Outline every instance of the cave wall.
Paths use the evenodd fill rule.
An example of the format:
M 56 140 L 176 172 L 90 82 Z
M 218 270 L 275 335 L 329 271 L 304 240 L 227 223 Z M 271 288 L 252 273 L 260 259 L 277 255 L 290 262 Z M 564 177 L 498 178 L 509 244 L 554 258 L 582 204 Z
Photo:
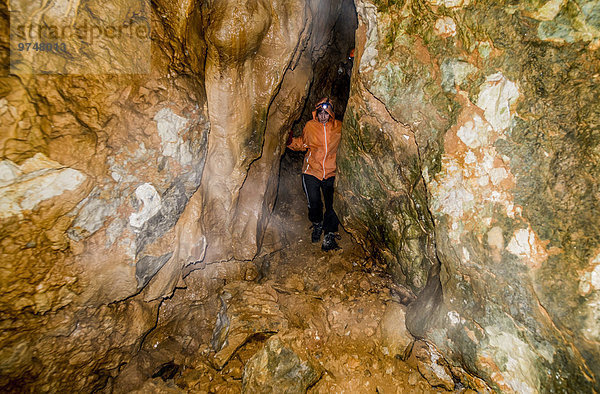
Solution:
M 27 70 L 11 70 L 14 74 L 2 76 L 1 143 L 1 252 L 3 264 L 0 297 L 3 330 L 0 339 L 0 386 L 11 391 L 32 387 L 42 391 L 90 389 L 103 382 L 140 344 L 142 338 L 155 324 L 160 296 L 170 293 L 164 279 L 149 283 L 158 270 L 177 254 L 178 221 L 199 184 L 203 171 L 209 126 L 206 114 L 202 64 L 181 56 L 184 39 L 192 51 L 204 52 L 204 44 L 194 32 L 188 31 L 176 17 L 170 25 L 148 9 L 147 14 L 152 24 L 152 64 L 149 74 L 102 74 L 93 72 L 71 75 L 68 69 L 61 70 L 64 75 L 40 75 Z M 115 8 L 82 6 L 69 16 L 56 4 L 50 5 L 38 15 L 41 23 L 76 22 L 105 17 Z M 125 8 L 126 4 L 113 2 L 113 6 Z
M 155 325 L 160 304 L 195 265 L 235 259 L 247 260 L 257 255 L 275 197 L 280 156 L 288 129 L 301 112 L 312 78 L 312 60 L 325 50 L 342 2 L 308 1 L 153 1 L 147 10 L 131 9 L 131 2 L 116 0 L 101 3 L 87 2 L 66 9 L 56 3 L 15 2 L 12 7 L 25 6 L 38 23 L 76 24 L 85 21 L 109 20 L 122 24 L 133 14 L 146 14 L 152 30 L 148 49 L 124 41 L 101 56 L 107 63 L 91 64 L 84 51 L 53 57 L 51 63 L 35 63 L 33 70 L 9 59 L 9 7 L 2 1 L 2 63 L 5 71 L 0 77 L 0 254 L 2 261 L 0 292 L 0 388 L 12 390 L 28 387 L 38 391 L 85 390 L 101 387 L 140 347 L 145 336 Z M 94 72 L 77 67 L 106 66 L 145 50 L 151 51 L 148 73 Z M 46 75 L 34 71 L 49 64 L 55 71 Z
M 402 0 L 358 0 L 357 56 L 338 160 L 339 170 L 337 189 L 340 215 L 345 226 L 388 266 L 395 279 L 410 286 L 420 297 L 409 309 L 407 325 L 414 335 L 433 341 L 453 362 L 482 377 L 499 390 L 519 392 L 598 391 L 600 375 L 599 298 L 600 243 L 599 210 L 600 141 L 598 97 L 600 93 L 600 4 L 595 1 L 576 0 L 538 1 Z

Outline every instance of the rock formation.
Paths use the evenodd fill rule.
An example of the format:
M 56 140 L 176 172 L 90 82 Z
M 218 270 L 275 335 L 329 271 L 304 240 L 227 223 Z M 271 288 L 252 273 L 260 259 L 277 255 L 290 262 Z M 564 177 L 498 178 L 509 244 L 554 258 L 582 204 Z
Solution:
M 379 285 L 376 298 L 367 280 L 359 295 L 378 299 L 376 314 L 361 317 L 344 289 L 326 299 L 332 304 L 318 324 L 331 335 L 330 350 L 346 336 L 358 342 L 363 334 L 373 339 L 361 345 L 368 354 L 381 344 L 382 371 L 344 352 L 350 371 L 372 375 L 383 386 L 395 367 L 421 388 L 429 384 L 451 390 L 462 384 L 485 390 L 483 379 L 499 392 L 600 392 L 600 264 L 599 189 L 600 4 L 593 0 L 502 1 L 480 0 L 233 0 L 129 2 L 125 0 L 73 2 L 20 0 L 0 3 L 0 146 L 0 388 L 7 391 L 91 391 L 103 389 L 177 392 L 182 387 L 211 387 L 203 373 L 221 377 L 222 387 L 249 388 L 276 381 L 302 393 L 323 374 L 312 355 L 304 354 L 297 329 L 305 323 L 293 308 L 323 303 L 322 293 L 305 290 L 301 269 L 281 296 L 274 283 L 261 283 L 257 266 L 266 265 L 278 242 L 277 223 L 269 222 L 279 186 L 279 167 L 289 129 L 298 132 L 320 96 L 331 94 L 339 116 L 345 112 L 342 144 L 338 155 L 337 202 L 344 228 L 389 271 L 396 284 L 409 287 L 398 302 Z M 359 270 L 347 260 L 337 272 L 351 290 Z M 344 109 L 354 30 L 358 22 L 349 106 Z M 317 383 L 322 390 L 351 387 L 355 379 L 342 382 L 329 376 Z M 187 350 L 214 352 L 210 366 Z M 286 370 L 301 371 L 301 386 L 284 377 Z M 312 327 L 302 327 L 316 347 L 321 338 Z M 331 369 L 342 375 L 341 358 L 330 357 Z M 194 359 L 193 371 L 180 371 L 181 362 Z M 177 387 L 164 381 L 176 375 L 184 382 Z M 230 359 L 242 348 L 246 364 Z M 395 361 L 406 358 L 415 374 Z M 294 330 L 264 339 L 289 325 Z M 161 360 L 156 371 L 148 359 Z M 258 334 L 262 348 L 252 348 Z
M 600 294 L 596 276 L 600 266 L 598 177 L 600 161 L 598 155 L 600 7 L 594 0 L 513 2 L 433 0 L 381 1 L 356 1 L 359 18 L 356 61 L 338 161 L 341 170 L 337 187 L 345 226 L 382 260 L 388 263 L 395 277 L 419 293 L 418 300 L 409 306 L 407 325 L 413 335 L 433 341 L 443 353 L 491 383 L 496 390 L 517 392 L 596 391 L 600 388 L 600 350 L 597 300 Z
M 2 1 L 2 63 L 12 74 L 0 76 L 0 181 L 2 280 L 0 290 L 2 332 L 0 339 L 0 387 L 34 387 L 43 391 L 90 389 L 104 381 L 138 349 L 145 335 L 155 326 L 160 300 L 170 296 L 183 275 L 198 265 L 235 259 L 250 260 L 258 253 L 277 188 L 278 166 L 286 133 L 303 108 L 313 76 L 313 63 L 327 50 L 343 1 L 218 1 L 138 2 L 116 1 L 75 3 L 65 8 L 61 2 L 11 2 L 10 8 Z M 151 36 L 114 40 L 115 29 L 98 36 L 77 36 L 78 26 L 93 35 L 96 21 L 109 21 L 116 27 L 149 26 Z M 14 48 L 19 42 L 51 40 L 60 50 L 41 54 Z

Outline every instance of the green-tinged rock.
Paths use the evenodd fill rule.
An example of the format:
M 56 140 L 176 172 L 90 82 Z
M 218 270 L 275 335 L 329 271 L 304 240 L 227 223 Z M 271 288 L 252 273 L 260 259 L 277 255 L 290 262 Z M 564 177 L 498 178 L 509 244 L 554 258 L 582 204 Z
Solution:
M 542 20 L 538 29 L 538 35 L 542 40 L 572 43 L 579 41 L 589 42 L 600 39 L 600 4 L 596 1 L 584 0 L 563 2 L 565 4 L 553 18 L 547 17 L 543 14 L 538 19 Z M 554 8 L 551 15 L 554 15 Z
M 289 394 L 302 393 L 306 393 L 307 389 L 318 381 L 320 374 L 316 368 L 307 360 L 303 360 L 288 346 L 278 337 L 276 336 L 268 340 L 262 350 L 255 354 L 247 363 L 244 369 L 243 378 L 243 393 L 284 393 Z
M 415 291 L 421 290 L 425 284 L 429 269 L 435 260 L 428 252 L 428 244 L 431 240 L 423 224 L 427 213 L 423 210 L 426 206 L 425 195 L 418 171 L 413 169 L 419 165 L 415 147 L 407 141 L 413 140 L 411 132 L 396 124 L 393 129 L 387 124 L 369 116 L 363 107 L 351 106 L 346 115 L 345 124 L 349 127 L 360 124 L 359 128 L 343 134 L 343 145 L 351 147 L 347 149 L 348 154 L 338 157 L 338 165 L 340 174 L 337 189 L 345 197 L 340 199 L 345 220 L 357 230 L 363 240 L 375 254 L 389 263 L 391 272 L 396 279 L 407 284 Z M 398 149 L 394 154 L 388 155 L 390 146 L 394 146 Z M 345 146 L 342 151 L 346 152 Z
M 363 54 L 355 76 L 343 131 L 343 144 L 338 155 L 340 210 L 344 223 L 376 255 L 386 262 L 394 278 L 422 293 L 407 309 L 406 324 L 413 335 L 433 341 L 448 359 L 483 378 L 497 390 L 523 392 L 600 391 L 600 310 L 600 227 L 599 222 L 600 120 L 600 56 L 597 49 L 598 2 L 586 1 L 469 2 L 407 1 L 401 11 L 359 0 L 358 54 Z

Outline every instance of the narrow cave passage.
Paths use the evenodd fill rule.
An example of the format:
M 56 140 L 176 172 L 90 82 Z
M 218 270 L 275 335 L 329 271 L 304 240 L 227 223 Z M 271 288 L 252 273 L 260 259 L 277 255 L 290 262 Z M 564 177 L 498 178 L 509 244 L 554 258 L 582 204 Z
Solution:
M 174 387 L 194 391 L 223 392 L 286 392 L 290 390 L 297 392 L 396 392 L 407 389 L 423 392 L 434 392 L 433 383 L 453 388 L 452 378 L 441 383 L 433 376 L 421 372 L 436 353 L 423 342 L 414 342 L 404 324 L 406 306 L 416 298 L 412 291 L 394 282 L 384 266 L 366 255 L 364 250 L 341 228 L 340 250 L 323 252 L 319 243 L 311 243 L 306 196 L 302 187 L 302 166 L 305 153 L 286 149 L 280 161 L 279 177 L 274 207 L 261 243 L 262 248 L 257 257 L 249 261 L 233 260 L 217 265 L 196 265 L 185 278 L 187 288 L 177 290 L 172 298 L 163 302 L 156 327 L 145 338 L 140 352 L 122 370 L 111 385 L 116 392 Z M 312 80 L 299 116 L 292 124 L 293 133 L 300 135 L 304 124 L 313 117 L 314 104 L 326 96 L 333 105 L 336 119 L 342 121 L 349 96 L 357 18 L 353 1 L 344 0 L 326 49 L 312 66 Z
M 358 25 L 356 9 L 353 1 L 342 0 L 339 13 L 331 30 L 325 51 L 318 51 L 314 56 L 312 68 L 312 79 L 301 117 L 294 124 L 295 131 L 301 131 L 301 126 L 312 118 L 312 112 L 316 103 L 324 97 L 328 97 L 334 105 L 336 119 L 343 119 L 350 92 L 350 82 L 354 62 L 355 38 Z
M 453 380 L 439 382 L 433 373 L 427 373 L 430 358 L 439 356 L 420 341 L 415 342 L 404 326 L 405 306 L 415 299 L 410 290 L 394 283 L 384 267 L 365 255 L 364 250 L 345 233 L 340 242 L 341 250 L 323 253 L 318 244 L 311 243 L 305 196 L 301 188 L 301 160 L 286 154 L 282 159 L 281 180 L 277 201 L 264 242 L 265 247 L 274 250 L 249 262 L 238 261 L 209 265 L 191 272 L 186 278 L 186 288 L 177 290 L 171 299 L 164 301 L 156 326 L 145 339 L 140 350 L 111 383 L 112 392 L 128 392 L 132 390 L 166 390 L 170 388 L 206 392 L 304 392 L 321 393 L 344 392 L 397 392 L 411 390 L 418 392 L 438 392 L 431 382 L 450 387 Z
M 35 95 L 67 98 L 48 107 L 43 115 L 55 120 L 56 112 L 77 114 L 55 122 L 77 129 L 82 117 L 104 125 L 86 124 L 85 138 L 55 137 L 62 142 L 46 147 L 23 145 L 8 153 L 10 176 L 28 171 L 64 171 L 61 162 L 73 163 L 77 179 L 90 178 L 68 198 L 54 200 L 61 229 L 51 235 L 40 223 L 40 244 L 28 242 L 21 257 L 40 256 L 38 287 L 23 295 L 12 288 L 2 294 L 25 300 L 34 292 L 77 283 L 77 289 L 61 290 L 49 297 L 31 296 L 36 301 L 4 312 L 16 326 L 2 335 L 3 351 L 13 355 L 4 365 L 0 387 L 17 393 L 30 386 L 44 391 L 141 392 L 284 392 L 397 391 L 404 387 L 421 392 L 434 391 L 430 376 L 421 372 L 431 351 L 407 332 L 404 321 L 406 305 L 416 298 L 411 290 L 395 283 L 382 265 L 375 262 L 344 232 L 338 250 L 327 253 L 311 242 L 306 200 L 301 185 L 302 153 L 285 152 L 270 163 L 282 131 L 293 130 L 298 136 L 320 98 L 329 97 L 337 119 L 342 121 L 349 96 L 357 15 L 353 0 L 317 3 L 313 30 L 301 36 L 303 20 L 297 21 L 298 42 L 289 42 L 289 74 L 293 91 L 300 92 L 294 101 L 288 102 L 285 77 L 280 98 L 275 93 L 273 106 L 293 106 L 294 116 L 267 113 L 261 96 L 253 96 L 270 79 L 247 71 L 261 62 L 259 56 L 277 58 L 268 45 L 260 46 L 269 12 L 229 0 L 212 9 L 198 3 L 179 21 L 168 3 L 152 2 L 155 27 L 156 81 L 147 76 L 103 78 L 88 76 L 40 79 L 31 84 Z M 120 96 L 115 102 L 103 102 L 104 88 Z M 241 14 L 248 17 L 248 26 L 230 23 Z M 266 196 L 274 190 L 278 193 L 269 206 Z M 174 32 L 186 25 L 185 40 Z M 296 44 L 300 48 L 298 60 L 290 54 Z M 57 161 L 46 159 L 35 149 L 41 149 Z M 37 356 L 21 357 L 23 348 Z M 266 124 L 261 148 L 260 125 Z M 29 322 L 25 331 L 20 319 Z M 92 156 L 90 163 L 79 156 Z M 452 386 L 451 379 L 440 384 Z
M 600 6 L 597 0 L 505 1 L 475 0 L 92 0 L 80 1 L 0 0 L 0 162 L 0 392 L 19 392 L 309 392 L 600 392 L 600 231 L 598 98 L 600 94 Z M 336 118 L 344 120 L 337 160 L 334 205 L 342 223 L 340 249 L 326 252 L 313 243 L 301 175 L 304 154 L 286 150 L 286 136 L 300 135 L 319 99 L 330 97 Z
M 125 366 L 112 384 L 116 392 L 140 389 L 175 387 L 193 391 L 222 392 L 311 392 L 320 393 L 343 392 L 435 392 L 437 385 L 451 390 L 455 386 L 447 365 L 430 361 L 439 359 L 439 354 L 425 342 L 415 340 L 405 327 L 406 306 L 417 298 L 412 291 L 394 282 L 385 265 L 366 255 L 365 250 L 341 228 L 340 250 L 323 252 L 319 243 L 311 242 L 311 223 L 307 216 L 307 201 L 302 185 L 302 170 L 305 153 L 286 149 L 281 157 L 275 202 L 257 257 L 249 261 L 231 260 L 225 263 L 195 266 L 185 278 L 186 288 L 177 290 L 172 298 L 162 304 L 157 325 L 144 340 L 141 351 Z M 311 66 L 312 79 L 302 107 L 292 126 L 293 133 L 300 136 L 304 124 L 313 117 L 314 104 L 326 96 L 333 105 L 336 119 L 342 121 L 349 96 L 357 18 L 353 1 L 344 0 L 326 49 Z M 442 372 L 432 372 L 437 366 Z
M 316 104 L 325 98 L 333 105 L 334 118 L 342 123 L 349 96 L 351 79 L 354 63 L 355 35 L 358 24 L 357 14 L 354 2 L 350 0 L 342 0 L 339 14 L 331 30 L 330 37 L 326 51 L 319 54 L 312 66 L 312 80 L 301 111 L 301 115 L 294 121 L 291 128 L 294 136 L 300 137 L 307 122 L 313 119 Z M 283 153 L 280 168 L 278 187 L 278 196 L 275 202 L 275 210 L 282 197 L 282 192 L 288 195 L 292 192 L 284 188 L 292 187 L 288 179 L 292 168 L 298 172 L 302 172 L 302 162 L 311 152 L 295 151 L 288 148 Z M 299 211 L 307 212 L 306 194 L 303 194 L 304 205 L 297 201 Z M 302 189 L 302 179 L 295 186 Z

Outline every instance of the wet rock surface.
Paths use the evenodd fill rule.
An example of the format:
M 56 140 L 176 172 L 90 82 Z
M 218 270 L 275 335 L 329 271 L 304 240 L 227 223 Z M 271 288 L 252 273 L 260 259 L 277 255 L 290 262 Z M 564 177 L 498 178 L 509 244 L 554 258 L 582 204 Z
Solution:
M 356 1 L 359 20 L 355 66 L 338 159 L 340 212 L 346 226 L 377 258 L 387 263 L 394 278 L 420 294 L 407 311 L 407 325 L 413 334 L 436 343 L 444 355 L 484 377 L 496 390 L 521 392 L 554 391 L 599 391 L 598 291 L 591 279 L 598 266 L 599 235 L 598 174 L 598 119 L 599 69 L 597 2 L 577 1 L 496 2 L 488 1 L 431 1 Z

